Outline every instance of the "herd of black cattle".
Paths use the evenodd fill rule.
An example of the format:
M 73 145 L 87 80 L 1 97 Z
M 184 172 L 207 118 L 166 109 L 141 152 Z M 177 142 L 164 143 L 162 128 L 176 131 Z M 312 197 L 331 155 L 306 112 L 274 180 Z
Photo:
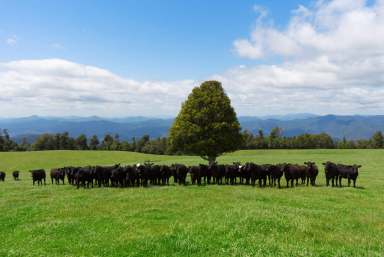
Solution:
M 193 166 L 188 167 L 182 164 L 164 165 L 155 165 L 149 162 L 145 163 L 131 166 L 119 166 L 121 165 L 107 166 L 69 167 L 57 168 L 50 170 L 51 184 L 65 184 L 65 178 L 67 178 L 68 183 L 77 187 L 92 187 L 95 185 L 99 187 L 127 187 L 157 185 L 168 185 L 172 176 L 174 182 L 183 185 L 187 185 L 187 177 L 189 173 L 191 183 L 199 185 L 204 184 L 228 184 L 232 185 L 239 184 L 266 186 L 268 180 L 268 185 L 272 187 L 276 186 L 281 187 L 280 180 L 284 175 L 287 187 L 302 184 L 315 186 L 317 177 L 319 172 L 317 165 L 313 162 L 305 162 L 304 165 L 294 164 L 268 164 L 260 165 L 253 163 L 247 163 L 243 165 L 239 163 L 234 163 L 231 165 L 213 165 L 209 166 L 205 165 Z M 323 163 L 325 172 L 326 184 L 328 187 L 332 182 L 332 186 L 342 186 L 342 178 L 348 179 L 348 187 L 352 181 L 355 188 L 360 165 L 352 165 L 336 164 L 332 162 Z M 42 185 L 46 183 L 46 173 L 44 169 L 30 170 L 32 176 L 33 184 Z M 19 179 L 20 171 L 14 171 L 12 174 L 15 180 Z M 0 172 L 0 181 L 4 181 L 5 177 L 5 172 Z

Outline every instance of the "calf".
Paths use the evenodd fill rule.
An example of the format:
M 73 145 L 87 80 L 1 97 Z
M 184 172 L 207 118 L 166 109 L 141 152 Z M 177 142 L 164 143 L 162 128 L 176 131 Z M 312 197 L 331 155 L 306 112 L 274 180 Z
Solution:
M 34 185 L 35 185 L 36 180 L 38 185 L 43 185 L 43 180 L 44 182 L 44 186 L 46 183 L 46 174 L 44 169 L 39 169 L 35 170 L 30 170 L 31 176 L 32 176 L 33 184 Z
M 306 174 L 306 183 L 308 187 L 309 183 L 310 182 L 312 186 L 315 186 L 316 179 L 318 174 L 318 170 L 317 165 L 313 162 L 306 162 L 303 164 L 307 165 Z
M 335 182 L 337 187 L 338 185 L 338 180 L 339 172 L 338 168 L 336 164 L 329 161 L 326 162 L 321 164 L 325 165 L 324 166 L 325 175 L 326 179 L 326 185 L 329 186 L 329 182 L 332 181 L 332 187 L 335 186 Z
M 0 171 L 0 181 L 4 181 L 6 176 L 6 173 L 2 171 Z
M 339 178 L 339 185 L 341 188 L 342 184 L 342 178 L 344 178 L 348 179 L 348 186 L 350 186 L 350 182 L 351 180 L 353 181 L 353 185 L 354 187 L 356 186 L 356 182 L 358 175 L 358 169 L 362 166 L 360 165 L 348 165 L 338 164 L 337 166 L 339 173 L 338 180 Z
M 21 172 L 17 171 L 13 171 L 12 175 L 14 179 L 15 180 L 19 180 L 19 173 Z

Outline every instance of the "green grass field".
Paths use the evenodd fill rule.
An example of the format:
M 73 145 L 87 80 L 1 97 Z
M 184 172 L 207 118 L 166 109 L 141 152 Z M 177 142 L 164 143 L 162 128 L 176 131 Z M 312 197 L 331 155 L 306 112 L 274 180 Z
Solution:
M 43 187 L 33 187 L 28 170 L 34 168 L 48 168 L 70 165 L 105 165 L 117 163 L 129 164 L 150 160 L 166 164 L 174 163 L 197 164 L 201 162 L 199 158 L 186 156 L 159 156 L 122 152 L 94 152 L 64 151 L 13 153 L 0 153 L 0 169 L 7 172 L 6 182 L 0 182 L 0 256 L 144 256 L 342 256 L 384 256 L 384 150 L 276 150 L 272 151 L 241 151 L 221 157 L 219 161 L 223 163 L 254 161 L 258 163 L 303 162 L 311 159 L 319 164 L 326 160 L 363 165 L 357 182 L 358 188 L 337 188 L 325 187 L 323 167 L 319 166 L 321 171 L 317 181 L 318 187 L 301 186 L 287 189 L 265 188 L 246 186 L 174 186 L 139 188 L 111 188 L 77 189 L 69 185 L 59 186 L 49 184 Z M 21 181 L 12 181 L 11 172 L 16 169 L 22 170 Z

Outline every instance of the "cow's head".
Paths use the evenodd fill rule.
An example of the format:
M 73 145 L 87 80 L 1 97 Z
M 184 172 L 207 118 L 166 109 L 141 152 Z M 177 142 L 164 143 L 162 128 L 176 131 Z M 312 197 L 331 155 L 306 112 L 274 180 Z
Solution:
M 311 167 L 315 166 L 315 162 L 309 161 L 307 162 L 305 162 L 303 163 L 309 167 Z
M 353 167 L 355 172 L 358 173 L 358 169 L 362 167 L 363 166 L 359 165 L 354 164 L 354 165 L 351 166 Z
M 328 166 L 332 165 L 336 165 L 334 163 L 330 161 L 325 161 L 327 162 L 322 163 L 322 165 L 330 167 Z

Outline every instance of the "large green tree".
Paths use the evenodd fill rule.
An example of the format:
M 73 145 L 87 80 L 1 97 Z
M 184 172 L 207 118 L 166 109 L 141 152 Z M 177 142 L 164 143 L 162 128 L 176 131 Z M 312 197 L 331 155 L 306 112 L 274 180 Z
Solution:
M 217 157 L 224 153 L 237 150 L 242 144 L 241 128 L 229 98 L 224 91 L 220 82 L 216 81 L 206 81 L 199 87 L 194 88 L 188 98 L 183 104 L 180 112 L 174 122 L 169 132 L 169 143 L 172 150 L 185 153 L 197 155 L 206 160 L 211 164 L 215 162 Z

